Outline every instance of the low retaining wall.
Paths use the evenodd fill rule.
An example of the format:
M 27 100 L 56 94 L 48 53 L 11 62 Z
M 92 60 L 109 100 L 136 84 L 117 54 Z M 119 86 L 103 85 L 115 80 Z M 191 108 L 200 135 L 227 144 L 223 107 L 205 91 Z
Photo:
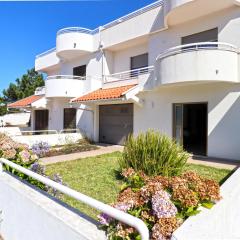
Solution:
M 211 209 L 202 208 L 200 214 L 193 216 L 186 220 L 180 228 L 175 231 L 173 235 L 172 240 L 234 240 L 240 239 L 240 226 L 239 228 L 240 220 L 240 169 L 238 169 L 221 187 L 222 200 L 219 202 Z
M 34 143 L 42 141 L 47 142 L 51 146 L 68 144 L 69 143 L 75 143 L 80 139 L 82 139 L 82 137 L 81 133 L 63 133 L 59 134 L 45 134 L 41 135 L 17 136 L 12 136 L 11 138 L 15 141 L 21 143 L 28 144 L 26 145 L 32 146 Z
M 0 218 L 0 234 L 7 240 L 77 240 L 107 240 L 103 231 L 98 230 L 95 223 L 68 208 L 63 206 L 52 199 L 48 196 L 25 184 L 9 174 L 4 173 L 0 175 L 0 211 L 2 211 Z

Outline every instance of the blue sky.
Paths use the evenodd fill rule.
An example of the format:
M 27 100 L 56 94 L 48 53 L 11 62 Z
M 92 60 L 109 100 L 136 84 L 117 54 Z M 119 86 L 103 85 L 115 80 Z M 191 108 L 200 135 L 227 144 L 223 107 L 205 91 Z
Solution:
M 10 82 L 14 82 L 16 78 L 20 77 L 25 73 L 27 69 L 34 67 L 34 61 L 36 55 L 49 49 L 55 47 L 56 35 L 57 30 L 66 27 L 75 26 L 79 26 L 93 29 L 151 3 L 156 0 L 111 0 L 103 1 L 99 0 L 83 1 L 78 1 L 28 2 L 0 2 L 0 53 L 0 96 L 3 89 L 7 87 Z

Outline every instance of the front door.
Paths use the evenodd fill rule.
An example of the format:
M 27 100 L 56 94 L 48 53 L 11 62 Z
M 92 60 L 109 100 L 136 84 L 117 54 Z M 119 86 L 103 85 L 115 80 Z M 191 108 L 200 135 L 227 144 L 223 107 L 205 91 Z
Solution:
M 199 155 L 206 156 L 207 154 L 207 121 L 208 123 L 207 116 L 207 103 L 195 103 L 193 104 L 174 104 L 173 109 L 173 136 L 179 144 L 183 146 L 186 151 L 195 155 Z
M 49 111 L 47 110 L 35 110 L 35 130 L 39 131 L 42 130 L 48 130 L 48 125 Z

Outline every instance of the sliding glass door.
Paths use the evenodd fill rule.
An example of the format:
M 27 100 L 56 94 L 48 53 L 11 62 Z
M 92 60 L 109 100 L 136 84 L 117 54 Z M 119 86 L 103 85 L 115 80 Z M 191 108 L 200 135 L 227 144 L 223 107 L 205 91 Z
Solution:
M 207 103 L 188 103 L 184 104 L 173 104 L 173 136 L 178 143 L 183 146 L 184 149 L 190 153 L 192 153 L 195 155 L 200 155 L 207 156 L 207 142 L 208 116 Z
M 173 136 L 180 145 L 183 145 L 183 104 L 174 104 L 173 113 L 173 124 L 174 122 L 173 129 Z

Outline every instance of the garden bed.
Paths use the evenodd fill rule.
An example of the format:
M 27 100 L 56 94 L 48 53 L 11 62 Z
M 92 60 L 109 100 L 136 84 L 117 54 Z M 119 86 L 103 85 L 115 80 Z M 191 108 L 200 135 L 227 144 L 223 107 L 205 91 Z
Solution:
M 64 182 L 70 187 L 76 190 L 101 201 L 109 204 L 114 203 L 116 199 L 121 187 L 123 182 L 119 175 L 118 169 L 119 171 L 118 159 L 121 155 L 120 151 L 110 154 L 106 154 L 95 157 L 91 157 L 72 161 L 53 164 L 47 166 L 47 174 L 52 175 L 58 173 L 62 176 Z M 187 164 L 184 170 L 185 172 L 190 170 L 196 172 L 201 176 L 209 178 L 215 180 L 221 184 L 229 177 L 232 171 L 227 169 L 220 169 L 206 166 L 191 164 Z M 99 212 L 67 196 L 63 196 L 63 201 L 76 208 L 88 215 L 96 219 Z
M 32 150 L 40 157 L 42 158 L 44 157 L 48 157 L 64 155 L 73 153 L 84 152 L 88 151 L 95 150 L 99 149 L 99 147 L 85 140 L 80 140 L 76 143 L 70 143 L 65 145 L 61 145 L 55 146 L 50 147 L 47 143 L 43 142 L 37 143 L 32 146 Z

